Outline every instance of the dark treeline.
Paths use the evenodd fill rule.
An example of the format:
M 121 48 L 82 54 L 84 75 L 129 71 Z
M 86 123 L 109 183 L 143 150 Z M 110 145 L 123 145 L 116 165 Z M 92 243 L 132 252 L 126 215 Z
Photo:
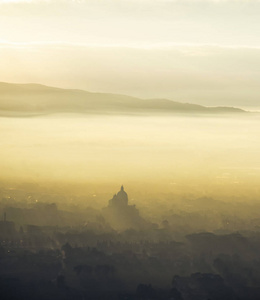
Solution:
M 252 300 L 260 299 L 260 231 L 254 215 L 252 220 L 239 217 L 235 215 L 224 215 L 213 224 L 206 224 L 211 218 L 209 213 L 198 216 L 196 212 L 171 215 L 157 223 L 145 218 L 134 205 L 129 205 L 127 194 L 122 186 L 119 192 L 109 200 L 107 206 L 100 210 L 92 208 L 77 210 L 60 210 L 56 204 L 37 200 L 24 201 L 3 197 L 0 206 L 2 217 L 0 224 L 0 290 L 5 299 L 124 299 L 223 300 L 227 299 Z M 200 231 L 192 224 L 197 224 L 200 219 L 200 228 L 214 228 L 214 230 Z M 212 210 L 212 219 L 216 220 L 216 212 Z

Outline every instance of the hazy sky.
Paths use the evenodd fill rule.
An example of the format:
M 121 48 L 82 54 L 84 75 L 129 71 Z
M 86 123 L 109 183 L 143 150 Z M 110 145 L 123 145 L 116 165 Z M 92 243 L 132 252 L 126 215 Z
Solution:
M 145 97 L 169 97 L 176 100 L 206 104 L 221 104 L 257 105 L 260 88 L 260 20 L 260 1 L 252 0 L 87 0 L 80 1 L 62 0 L 0 1 L 0 81 L 17 82 L 34 82 L 65 87 L 73 87 L 96 91 L 123 93 Z
M 1 1 L 1 40 L 12 42 L 55 42 L 60 41 L 71 43 L 106 45 L 118 45 L 131 46 L 135 45 L 151 47 L 155 44 L 204 44 L 256 46 L 260 46 L 259 36 L 260 30 L 259 14 L 260 10 L 260 1 L 249 0 L 241 1 L 221 1 L 151 0 L 88 0 L 84 1 L 56 0 L 43 1 L 39 0 L 25 1 Z

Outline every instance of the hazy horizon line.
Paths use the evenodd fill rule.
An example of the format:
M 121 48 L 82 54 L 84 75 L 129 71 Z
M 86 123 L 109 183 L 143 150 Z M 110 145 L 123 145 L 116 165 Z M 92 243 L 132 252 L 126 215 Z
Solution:
M 236 44 L 227 44 L 205 43 L 174 43 L 170 42 L 162 43 L 142 43 L 138 42 L 126 43 L 87 43 L 69 42 L 61 40 L 59 41 L 47 41 L 49 40 L 35 41 L 19 42 L 4 40 L 0 40 L 0 47 L 8 47 L 16 46 L 20 47 L 27 46 L 56 46 L 73 47 L 108 48 L 122 48 L 145 49 L 169 49 L 173 48 L 174 49 L 180 47 L 197 48 L 204 47 L 213 48 L 236 49 L 251 49 L 260 50 L 260 46 Z

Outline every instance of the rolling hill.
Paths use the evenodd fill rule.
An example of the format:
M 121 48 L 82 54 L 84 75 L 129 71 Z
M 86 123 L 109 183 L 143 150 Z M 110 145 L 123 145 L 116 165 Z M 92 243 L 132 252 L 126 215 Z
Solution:
M 193 104 L 176 102 L 166 99 L 142 99 L 124 95 L 103 93 L 94 93 L 81 90 L 71 89 L 64 89 L 46 86 L 38 84 L 15 84 L 2 82 L 0 85 L 0 110 L 2 115 L 15 113 L 26 114 L 40 114 L 62 112 L 85 113 L 93 113 L 97 114 L 106 113 L 114 114 L 137 113 L 193 113 L 207 113 L 211 114 L 220 113 L 243 113 L 244 111 L 238 108 L 230 107 L 209 107 Z

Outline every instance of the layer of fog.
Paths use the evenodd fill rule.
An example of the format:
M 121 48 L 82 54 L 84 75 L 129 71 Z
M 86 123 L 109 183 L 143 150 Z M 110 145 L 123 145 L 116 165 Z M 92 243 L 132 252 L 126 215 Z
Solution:
M 134 182 L 138 184 L 156 182 L 163 189 L 175 189 L 178 184 L 188 184 L 228 185 L 231 192 L 247 185 L 256 185 L 260 175 L 260 162 L 259 158 L 260 144 L 256 137 L 260 134 L 259 115 L 217 117 L 201 116 L 194 117 L 168 116 L 90 116 L 66 114 L 56 115 L 26 118 L 1 118 L 0 134 L 1 138 L 0 158 L 1 178 L 6 179 L 41 181 L 61 181 L 83 183 L 126 183 Z

